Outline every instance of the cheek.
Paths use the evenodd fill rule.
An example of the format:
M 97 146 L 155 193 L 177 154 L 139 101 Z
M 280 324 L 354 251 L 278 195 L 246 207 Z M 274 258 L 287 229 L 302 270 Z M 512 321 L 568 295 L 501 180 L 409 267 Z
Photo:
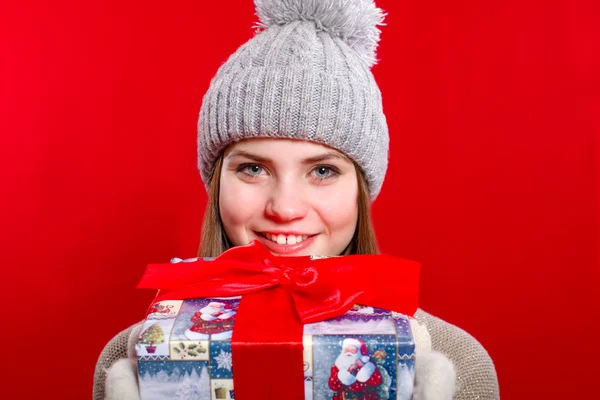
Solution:
M 358 210 L 357 203 L 358 189 L 355 185 L 349 184 L 347 188 L 334 190 L 326 196 L 319 196 L 319 200 L 316 206 L 319 208 L 319 214 L 331 232 L 344 233 L 349 234 L 351 239 L 352 234 L 353 235 L 358 217 Z
M 221 181 L 221 188 L 219 198 L 219 205 L 222 222 L 225 230 L 230 240 L 236 245 L 246 244 L 247 238 L 246 226 L 258 215 L 262 215 L 260 192 L 250 185 L 245 184 L 238 180 L 230 179 L 223 177 Z

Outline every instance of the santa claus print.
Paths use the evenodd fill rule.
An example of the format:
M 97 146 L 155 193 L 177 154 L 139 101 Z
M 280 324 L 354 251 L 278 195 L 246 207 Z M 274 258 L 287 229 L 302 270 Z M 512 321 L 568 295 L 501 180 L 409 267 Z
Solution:
M 368 348 L 362 340 L 354 338 L 343 339 L 341 352 L 336 359 L 331 371 L 330 377 L 328 382 L 330 389 L 334 391 L 333 400 L 344 400 L 348 399 L 365 400 L 375 400 L 379 399 L 378 388 L 383 382 L 382 375 L 377 366 L 371 359 Z
M 160 303 L 155 303 L 151 308 L 149 312 L 151 314 L 157 313 L 158 314 L 170 314 L 173 308 L 173 305 L 163 305 Z
M 236 310 L 228 304 L 220 302 L 213 301 L 195 313 L 190 320 L 194 325 L 185 332 L 186 337 L 191 340 L 224 340 L 231 339 L 235 320 Z

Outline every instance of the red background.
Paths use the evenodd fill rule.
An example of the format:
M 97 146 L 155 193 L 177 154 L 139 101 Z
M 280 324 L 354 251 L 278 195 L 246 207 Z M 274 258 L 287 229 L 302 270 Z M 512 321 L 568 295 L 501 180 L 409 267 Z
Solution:
M 422 307 L 466 329 L 482 342 L 496 363 L 503 399 L 591 398 L 597 377 L 598 260 L 598 217 L 600 102 L 600 39 L 598 10 L 561 1 L 450 1 L 426 2 L 382 0 L 377 3 L 389 13 L 374 73 L 382 91 L 391 134 L 391 164 L 382 194 L 374 204 L 375 224 L 383 251 L 423 262 Z M 104 344 L 120 330 L 141 319 L 153 293 L 133 290 L 147 263 L 195 255 L 206 196 L 195 168 L 196 122 L 202 96 L 221 62 L 252 35 L 253 7 L 251 0 L 209 3 L 193 0 L 174 2 L 51 2 L 3 1 L 0 6 L 0 104 L 2 216 L 1 230 L 3 299 L 1 398 L 85 398 L 90 396 L 94 363 Z

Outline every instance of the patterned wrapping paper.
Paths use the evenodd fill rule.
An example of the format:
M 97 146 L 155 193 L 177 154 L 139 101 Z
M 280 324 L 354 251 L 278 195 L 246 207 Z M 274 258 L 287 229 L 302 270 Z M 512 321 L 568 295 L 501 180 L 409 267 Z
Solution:
M 370 400 L 387 399 L 408 400 L 413 396 L 415 345 L 408 316 L 379 308 L 356 305 L 342 316 L 328 320 L 304 325 L 303 338 L 304 384 L 306 400 L 351 400 Z M 235 399 L 231 342 L 240 297 L 232 298 L 203 298 L 187 300 L 167 300 L 152 304 L 142 328 L 136 345 L 140 394 L 141 400 L 202 400 Z M 256 323 L 269 316 L 269 309 L 256 315 Z M 173 258 L 172 263 L 195 261 L 199 258 L 185 259 Z M 285 359 L 280 365 L 273 365 L 272 369 L 285 367 Z M 269 381 L 269 370 L 264 370 L 264 379 Z
M 356 305 L 344 315 L 330 320 L 304 325 L 304 353 L 305 399 L 410 399 L 414 380 L 414 367 L 415 347 L 408 317 L 386 310 Z M 139 386 L 142 400 L 164 400 L 183 399 L 198 400 L 221 399 L 235 399 L 230 341 L 240 299 L 203 299 L 162 301 L 153 305 L 143 326 L 136 346 L 138 357 Z M 265 310 L 264 315 L 256 315 L 257 324 L 263 318 L 268 318 L 269 311 Z M 264 379 L 269 380 L 269 370 L 264 370 Z M 282 368 L 283 364 L 271 368 Z M 343 347 L 350 351 L 343 352 Z

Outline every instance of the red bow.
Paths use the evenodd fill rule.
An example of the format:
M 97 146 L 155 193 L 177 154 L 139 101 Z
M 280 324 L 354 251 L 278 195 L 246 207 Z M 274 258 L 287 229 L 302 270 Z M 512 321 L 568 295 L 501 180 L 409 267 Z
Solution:
M 237 296 L 242 295 L 232 339 L 232 349 L 235 369 L 234 384 L 237 399 L 269 398 L 304 399 L 303 390 L 302 339 L 303 323 L 317 322 L 342 315 L 357 303 L 413 315 L 417 308 L 419 271 L 420 263 L 383 255 L 359 255 L 310 260 L 310 256 L 298 257 L 278 257 L 273 255 L 258 242 L 254 241 L 248 245 L 232 248 L 212 261 L 149 265 L 137 288 L 161 289 L 155 301 Z M 264 376 L 266 369 L 271 373 L 268 377 Z M 253 346 L 249 343 L 261 343 L 261 346 Z

